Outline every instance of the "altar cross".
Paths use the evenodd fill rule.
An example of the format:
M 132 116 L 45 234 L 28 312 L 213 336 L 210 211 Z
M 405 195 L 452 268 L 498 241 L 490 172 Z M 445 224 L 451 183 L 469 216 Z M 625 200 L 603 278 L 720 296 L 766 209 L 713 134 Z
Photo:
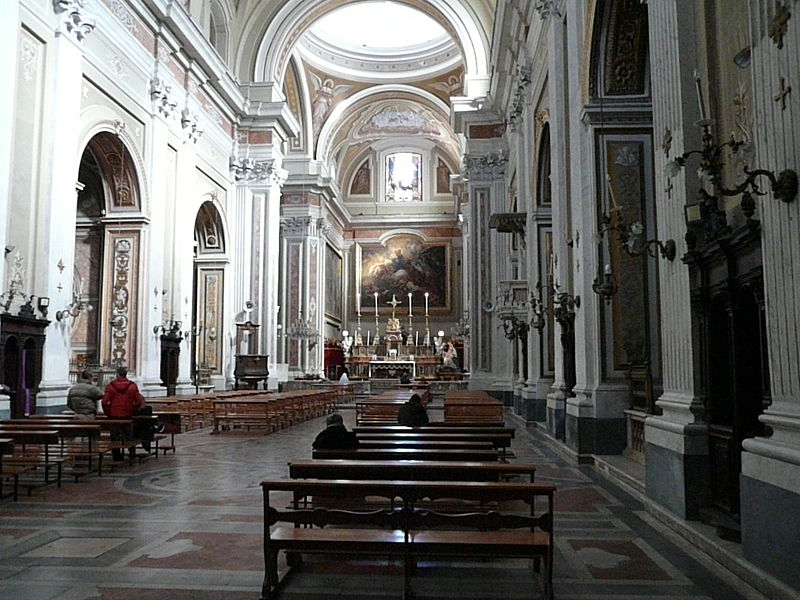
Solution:
M 396 295 L 394 293 L 393 296 L 392 300 L 387 302 L 387 304 L 391 305 L 393 310 L 392 315 L 393 320 L 395 318 L 395 314 L 396 306 L 401 303 L 396 299 Z

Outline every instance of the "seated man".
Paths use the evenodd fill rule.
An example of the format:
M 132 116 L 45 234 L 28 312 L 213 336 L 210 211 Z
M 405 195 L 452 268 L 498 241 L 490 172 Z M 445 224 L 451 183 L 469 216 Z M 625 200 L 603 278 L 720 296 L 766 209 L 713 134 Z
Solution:
M 346 429 L 341 414 L 337 413 L 332 413 L 326 419 L 326 428 L 318 434 L 312 445 L 313 449 L 354 449 L 358 447 L 359 443 L 355 433 Z
M 415 393 L 410 399 L 399 408 L 397 421 L 401 425 L 416 427 L 423 425 L 428 424 L 429 420 L 425 406 L 423 406 L 421 396 Z
M 84 370 L 81 374 L 80 380 L 69 389 L 67 403 L 68 408 L 72 410 L 79 419 L 92 419 L 96 416 L 97 410 L 97 401 L 103 399 L 103 391 L 94 384 L 93 377 L 90 371 Z

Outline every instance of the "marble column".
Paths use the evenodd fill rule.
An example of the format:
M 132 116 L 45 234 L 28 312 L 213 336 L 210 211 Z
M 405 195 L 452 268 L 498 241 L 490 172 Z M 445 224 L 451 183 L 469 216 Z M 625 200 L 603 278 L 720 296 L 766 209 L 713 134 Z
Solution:
M 703 419 L 703 406 L 695 396 L 691 328 L 691 314 L 688 270 L 680 260 L 659 262 L 659 285 L 661 300 L 661 338 L 664 392 L 656 402 L 664 414 L 649 416 L 645 423 L 646 492 L 649 497 L 681 517 L 692 517 L 708 499 L 708 449 L 707 426 Z M 649 3 L 648 9 L 652 72 L 662 74 L 652 78 L 653 120 L 656 138 L 671 136 L 671 147 L 655 152 L 656 206 L 659 238 L 676 240 L 678 258 L 686 252 L 684 237 L 686 230 L 681 207 L 696 193 L 697 181 L 688 181 L 685 171 L 671 181 L 664 177 L 663 168 L 667 160 L 689 148 L 700 147 L 694 122 L 700 118 L 692 73 L 697 66 L 695 13 L 676 1 Z
M 25 64 L 26 58 L 19 45 L 20 32 L 19 23 L 19 3 L 13 2 L 4 7 L 4 18 L 0 20 L 0 56 L 6 56 L 6 60 L 0 61 L 0 79 L 6 83 L 0 91 L 0 114 L 13 116 L 16 96 L 17 63 Z M 13 127 L 5 127 L 0 134 L 0 198 L 10 198 L 12 167 Z M 6 248 L 7 242 L 8 202 L 0 202 L 0 247 Z M 7 416 L 10 411 L 10 398 L 0 393 L 0 415 Z M 0 261 L 0 286 L 3 292 L 6 288 L 6 259 Z M 9 253 L 4 252 L 3 256 L 7 258 Z M 15 57 L 14 61 L 8 57 Z
M 764 279 L 766 302 L 771 404 L 759 419 L 771 430 L 772 435 L 745 440 L 743 444 L 741 484 L 742 549 L 746 559 L 800 591 L 800 572 L 793 557 L 797 557 L 800 526 L 800 350 L 798 290 L 800 286 L 800 235 L 796 226 L 800 219 L 800 200 L 796 198 L 789 204 L 776 200 L 772 193 L 759 197 L 758 208 L 761 220 Z M 785 169 L 800 170 L 797 160 L 800 150 L 800 19 L 797 14 L 798 3 L 793 3 L 790 19 L 777 2 L 755 0 L 749 4 L 752 27 L 752 60 L 755 119 L 756 166 L 779 173 Z M 779 29 L 774 26 L 787 18 L 786 31 L 778 37 Z M 787 96 L 780 95 L 790 87 L 794 89 Z
M 83 47 L 83 41 L 94 29 L 93 17 L 77 1 L 54 5 L 58 24 L 53 42 L 48 45 L 50 78 L 46 96 L 53 105 L 43 113 L 54 115 L 44 130 L 49 142 L 44 144 L 43 164 L 50 166 L 44 170 L 48 174 L 42 182 L 42 196 L 41 214 L 46 215 L 39 232 L 41 243 L 37 245 L 34 258 L 28 265 L 36 275 L 36 286 L 51 298 L 51 311 L 64 308 L 72 302 L 72 279 L 75 241 L 74 233 L 77 205 L 76 182 L 78 177 L 79 157 Z M 42 380 L 37 398 L 37 412 L 48 412 L 55 407 L 64 405 L 69 382 L 70 321 L 64 320 L 48 328 L 44 351 Z M 62 260 L 64 276 L 56 264 Z
M 493 315 L 500 280 L 505 279 L 508 268 L 506 255 L 498 250 L 500 245 L 497 232 L 488 228 L 489 217 L 496 212 L 504 212 L 506 205 L 505 171 L 507 160 L 505 153 L 489 145 L 482 154 L 470 154 L 465 159 L 465 174 L 469 182 L 469 220 L 472 231 L 472 246 L 467 260 L 471 261 L 471 271 L 469 285 L 474 291 L 471 308 L 471 326 L 472 356 L 470 388 L 489 390 L 510 403 L 512 391 L 510 383 L 512 374 L 511 356 L 511 346 L 497 327 L 497 322 Z

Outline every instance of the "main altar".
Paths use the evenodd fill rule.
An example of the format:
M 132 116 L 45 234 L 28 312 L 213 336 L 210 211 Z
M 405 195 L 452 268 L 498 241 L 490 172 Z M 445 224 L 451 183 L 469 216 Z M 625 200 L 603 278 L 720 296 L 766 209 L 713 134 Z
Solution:
M 351 378 L 401 378 L 404 374 L 411 378 L 423 378 L 434 379 L 437 375 L 436 370 L 441 364 L 441 358 L 435 354 L 435 346 L 431 344 L 427 310 L 425 316 L 425 334 L 420 345 L 419 334 L 413 335 L 412 315 L 409 311 L 407 328 L 402 328 L 400 319 L 396 317 L 395 313 L 398 302 L 395 297 L 389 303 L 392 307 L 392 315 L 386 322 L 384 335 L 380 333 L 376 297 L 375 335 L 370 338 L 369 333 L 365 345 L 361 331 L 361 315 L 359 310 L 356 334 L 350 353 L 345 359 Z

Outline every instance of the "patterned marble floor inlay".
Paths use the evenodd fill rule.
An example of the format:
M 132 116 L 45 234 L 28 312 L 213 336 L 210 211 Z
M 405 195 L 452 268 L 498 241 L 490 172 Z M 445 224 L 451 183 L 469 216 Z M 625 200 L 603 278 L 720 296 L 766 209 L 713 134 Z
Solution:
M 62 488 L 41 489 L 15 503 L 9 499 L 0 502 L 0 600 L 258 600 L 263 577 L 261 480 L 286 476 L 288 461 L 311 458 L 311 442 L 325 422 L 320 418 L 266 436 L 259 431 L 213 434 L 206 430 L 176 435 L 177 452 L 135 465 L 126 465 L 101 478 L 87 477 L 76 483 L 65 479 Z M 556 484 L 554 598 L 565 600 L 764 600 L 748 586 L 660 529 L 646 514 L 641 503 L 587 468 L 569 463 L 556 454 L 537 427 L 525 427 L 509 415 L 508 422 L 517 426 L 513 461 L 537 464 L 537 480 Z M 542 596 L 526 560 L 420 561 L 412 582 L 418 600 L 533 600 Z M 403 585 L 401 563 L 380 556 L 370 560 L 310 556 L 279 593 L 284 600 L 367 600 L 400 599 Z M 344 412 L 348 426 L 352 426 L 352 413 Z
M 20 555 L 26 558 L 96 558 L 117 547 L 129 541 L 128 538 L 63 537 Z

